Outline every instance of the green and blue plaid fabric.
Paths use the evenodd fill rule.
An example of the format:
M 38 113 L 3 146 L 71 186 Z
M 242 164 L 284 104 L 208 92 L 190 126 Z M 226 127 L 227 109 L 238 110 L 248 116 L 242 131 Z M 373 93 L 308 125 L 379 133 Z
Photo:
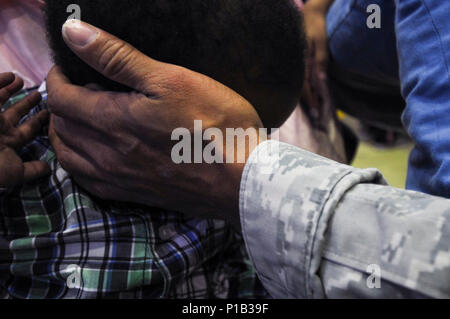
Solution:
M 94 197 L 79 187 L 58 162 L 46 134 L 48 128 L 44 128 L 42 134 L 19 153 L 24 160 L 43 160 L 49 163 L 52 171 L 51 176 L 14 189 L 0 191 L 0 298 L 263 298 L 267 296 L 255 273 L 246 251 L 243 239 L 223 221 L 185 218 L 179 213 L 125 203 L 107 202 Z M 29 115 L 35 114 L 46 107 L 45 86 L 41 92 L 44 100 Z M 24 92 L 8 103 L 10 105 L 28 93 Z

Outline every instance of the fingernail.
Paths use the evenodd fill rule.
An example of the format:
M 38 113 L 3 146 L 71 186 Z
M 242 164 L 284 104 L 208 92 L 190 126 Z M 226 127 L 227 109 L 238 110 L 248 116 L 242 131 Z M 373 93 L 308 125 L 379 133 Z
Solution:
M 87 46 L 96 40 L 96 39 L 99 34 L 98 30 L 97 30 L 83 22 L 79 20 L 74 19 L 70 19 L 65 22 L 62 29 L 63 36 L 65 40 L 76 46 L 83 47 Z

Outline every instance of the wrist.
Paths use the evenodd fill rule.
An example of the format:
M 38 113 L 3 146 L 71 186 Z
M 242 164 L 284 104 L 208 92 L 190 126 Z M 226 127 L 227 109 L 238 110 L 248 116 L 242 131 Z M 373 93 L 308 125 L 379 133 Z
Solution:
M 228 214 L 224 218 L 236 229 L 240 231 L 241 227 L 239 203 L 241 182 L 244 170 L 248 160 L 253 151 L 262 143 L 267 140 L 267 135 L 258 133 L 256 136 L 249 136 L 248 143 L 246 143 L 245 156 L 245 161 L 240 161 L 236 159 L 231 163 L 227 163 L 223 164 L 224 168 L 221 175 L 218 178 L 218 183 L 225 187 L 221 188 L 221 193 L 223 200 L 223 207 L 227 207 L 221 213 Z M 235 154 L 238 154 L 239 150 L 239 142 L 235 147 Z

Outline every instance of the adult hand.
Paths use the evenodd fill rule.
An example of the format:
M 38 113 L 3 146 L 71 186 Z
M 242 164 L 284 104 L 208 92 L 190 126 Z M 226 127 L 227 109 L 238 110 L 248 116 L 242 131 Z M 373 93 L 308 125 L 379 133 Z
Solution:
M 100 91 L 72 85 L 57 67 L 48 74 L 48 102 L 52 113 L 50 137 L 58 158 L 64 168 L 73 175 L 78 183 L 93 194 L 105 199 L 129 201 L 205 216 L 225 219 L 239 225 L 238 198 L 240 180 L 244 164 L 175 164 L 170 156 L 174 142 L 170 141 L 173 130 L 180 127 L 194 131 L 194 120 L 203 120 L 203 129 L 214 127 L 223 131 L 227 128 L 261 128 L 262 123 L 253 107 L 243 98 L 232 90 L 205 76 L 178 66 L 158 62 L 144 55 L 130 45 L 99 29 L 78 21 L 68 21 L 63 28 L 63 35 L 67 44 L 81 59 L 108 78 L 134 89 L 134 93 L 117 93 Z
M 7 188 L 13 187 L 40 177 L 44 176 L 49 173 L 49 168 L 47 163 L 38 161 L 24 163 L 15 151 L 32 140 L 46 121 L 48 117 L 48 111 L 43 111 L 20 126 L 17 127 L 18 122 L 40 101 L 41 97 L 39 93 L 35 92 L 25 98 L 19 101 L 9 108 L 4 112 L 0 113 L 0 187 Z M 0 110 L 6 101 L 23 87 L 23 80 L 11 73 L 0 73 Z

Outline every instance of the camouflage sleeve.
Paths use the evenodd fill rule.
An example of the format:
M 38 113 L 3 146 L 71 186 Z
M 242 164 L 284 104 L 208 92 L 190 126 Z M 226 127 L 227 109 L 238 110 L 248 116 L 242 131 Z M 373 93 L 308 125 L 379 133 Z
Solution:
M 450 297 L 450 200 L 419 193 L 397 189 L 388 186 L 377 169 L 358 169 L 337 163 L 289 145 L 273 141 L 262 143 L 252 154 L 246 166 L 241 184 L 240 207 L 242 226 L 247 248 L 262 282 L 271 295 L 276 298 L 339 298 Z

